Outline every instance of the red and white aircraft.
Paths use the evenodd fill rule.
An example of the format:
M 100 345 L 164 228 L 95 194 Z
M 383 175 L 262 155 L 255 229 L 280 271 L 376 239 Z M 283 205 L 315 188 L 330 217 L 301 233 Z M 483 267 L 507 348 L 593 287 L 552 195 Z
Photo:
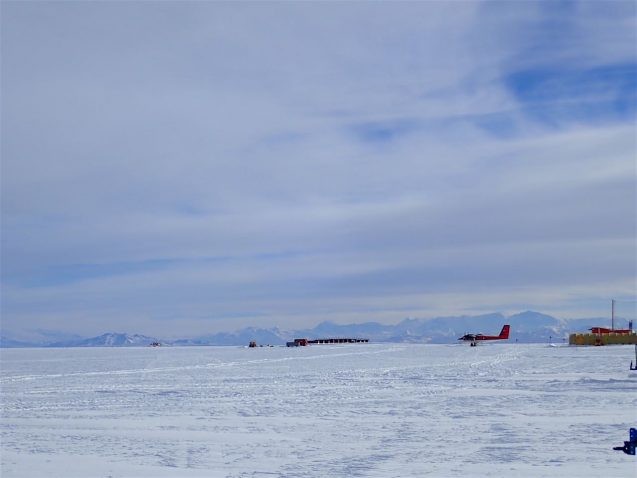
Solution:
M 470 341 L 472 346 L 476 346 L 478 341 L 497 340 L 507 340 L 509 337 L 510 325 L 506 323 L 503 327 L 499 335 L 498 336 L 492 335 L 484 335 L 480 333 L 476 334 L 467 334 L 459 338 L 458 340 L 466 341 Z

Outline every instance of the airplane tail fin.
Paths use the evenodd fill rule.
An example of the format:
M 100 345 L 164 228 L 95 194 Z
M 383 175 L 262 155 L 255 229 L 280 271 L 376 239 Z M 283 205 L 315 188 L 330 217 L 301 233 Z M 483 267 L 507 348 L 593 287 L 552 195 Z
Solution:
M 499 339 L 508 339 L 509 337 L 510 326 L 511 325 L 508 324 L 504 325 L 499 335 Z

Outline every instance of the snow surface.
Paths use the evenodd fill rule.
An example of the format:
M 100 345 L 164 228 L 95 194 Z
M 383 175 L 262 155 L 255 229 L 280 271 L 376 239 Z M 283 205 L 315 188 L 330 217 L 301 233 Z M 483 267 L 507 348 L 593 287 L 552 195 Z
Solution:
M 5 349 L 1 351 L 2 419 L 1 477 L 282 477 L 561 476 L 637 477 L 637 458 L 612 450 L 628 439 L 628 428 L 637 426 L 637 373 L 628 369 L 635 352 L 632 346 L 585 348 L 540 345 L 492 344 L 475 347 L 464 345 L 354 344 L 284 348 L 190 347 L 176 348 Z

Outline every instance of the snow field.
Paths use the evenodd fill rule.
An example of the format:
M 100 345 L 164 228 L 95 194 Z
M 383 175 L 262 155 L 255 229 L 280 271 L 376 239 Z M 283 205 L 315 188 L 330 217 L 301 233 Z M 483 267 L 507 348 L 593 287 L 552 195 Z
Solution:
M 636 476 L 636 458 L 611 450 L 628 439 L 628 429 L 637 425 L 637 373 L 628 371 L 634 348 L 627 346 L 581 348 L 507 344 L 481 345 L 348 344 L 287 348 L 188 347 L 168 348 L 10 349 L 1 350 L 2 424 L 1 477 L 135 477 L 139 476 L 202 477 L 242 477 L 265 476 L 298 477 L 543 476 Z

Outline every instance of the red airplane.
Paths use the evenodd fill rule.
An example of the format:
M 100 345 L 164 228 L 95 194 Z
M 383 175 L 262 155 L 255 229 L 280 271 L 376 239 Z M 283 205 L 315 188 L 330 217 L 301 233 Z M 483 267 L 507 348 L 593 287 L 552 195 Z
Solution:
M 474 334 L 467 334 L 459 338 L 458 340 L 466 341 L 470 341 L 472 346 L 476 346 L 478 341 L 495 340 L 505 340 L 509 338 L 510 325 L 506 323 L 503 327 L 499 335 L 497 336 L 492 335 Z

